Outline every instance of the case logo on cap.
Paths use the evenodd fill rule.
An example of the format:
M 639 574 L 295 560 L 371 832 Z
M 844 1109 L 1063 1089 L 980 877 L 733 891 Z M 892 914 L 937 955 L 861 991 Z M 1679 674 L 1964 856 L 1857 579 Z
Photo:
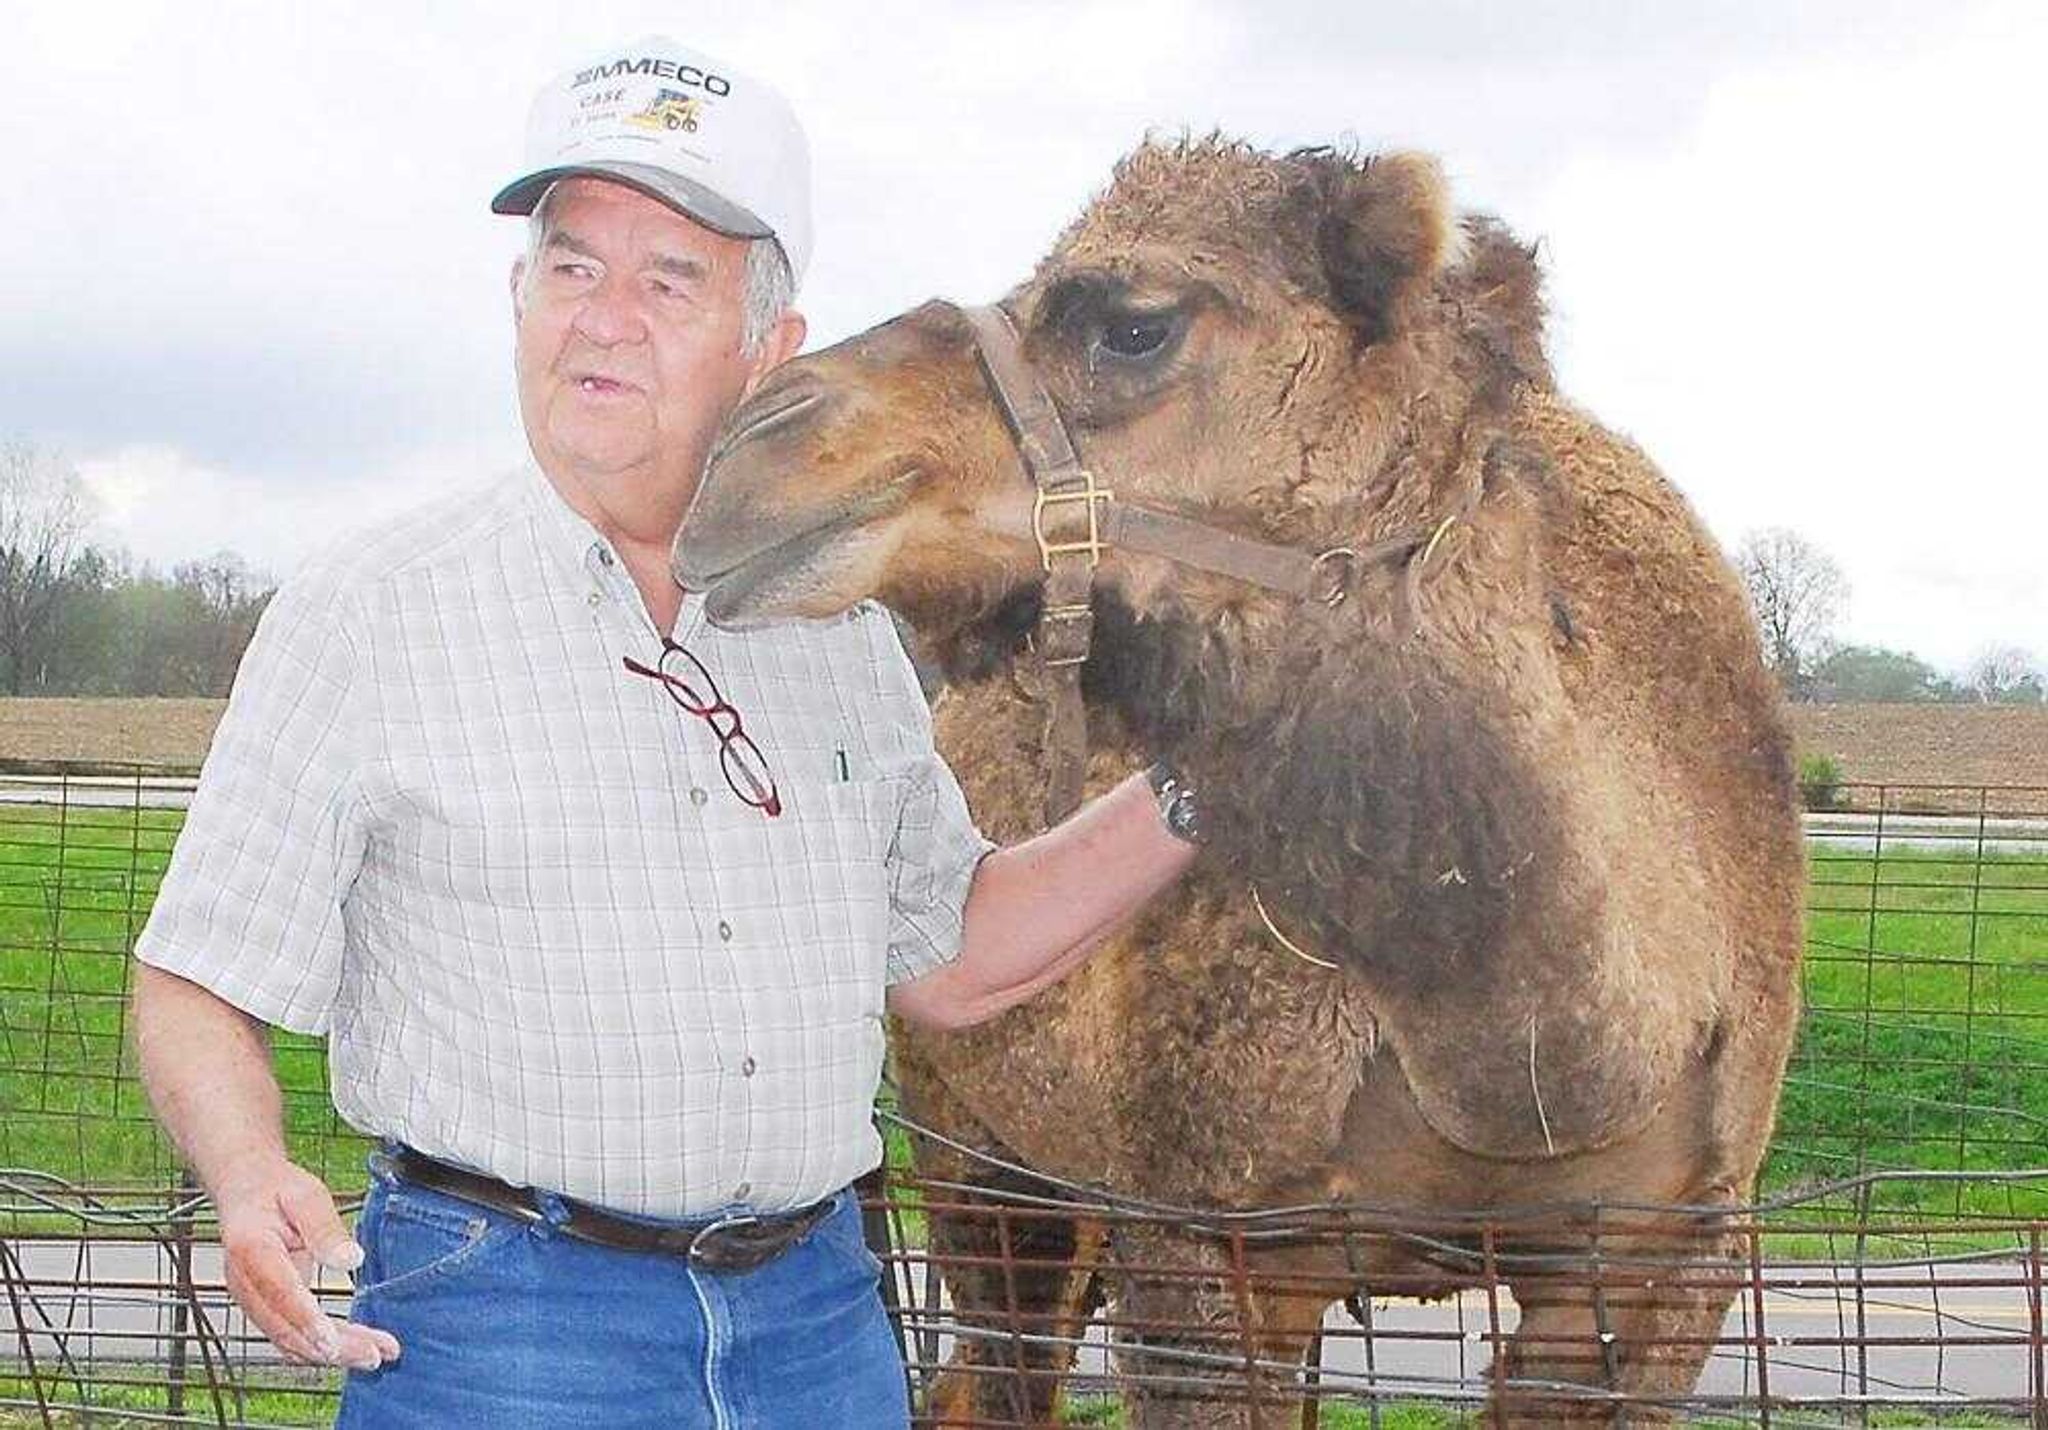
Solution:
M 645 109 L 625 117 L 624 122 L 643 128 L 694 133 L 699 128 L 701 100 L 673 89 L 661 89 Z

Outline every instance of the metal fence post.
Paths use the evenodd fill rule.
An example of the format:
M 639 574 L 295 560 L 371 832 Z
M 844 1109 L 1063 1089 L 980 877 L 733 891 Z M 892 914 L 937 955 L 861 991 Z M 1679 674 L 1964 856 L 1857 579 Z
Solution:
M 166 1243 L 171 1259 L 175 1287 L 167 1361 L 167 1413 L 175 1418 L 184 1416 L 191 1322 L 196 1304 L 196 1290 L 192 1270 L 194 1218 L 198 1185 L 190 1170 L 181 1169 L 172 1189 L 172 1202 L 169 1210 L 170 1233 Z

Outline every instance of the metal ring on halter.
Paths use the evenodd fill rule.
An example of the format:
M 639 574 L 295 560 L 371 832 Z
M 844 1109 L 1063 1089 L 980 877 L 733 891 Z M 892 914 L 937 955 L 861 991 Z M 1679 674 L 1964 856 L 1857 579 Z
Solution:
M 1350 547 L 1337 547 L 1320 552 L 1309 565 L 1307 596 L 1331 608 L 1341 604 L 1348 596 L 1359 554 Z M 1327 589 L 1318 591 L 1318 582 L 1327 579 Z M 1326 575 L 1326 562 L 1330 574 Z

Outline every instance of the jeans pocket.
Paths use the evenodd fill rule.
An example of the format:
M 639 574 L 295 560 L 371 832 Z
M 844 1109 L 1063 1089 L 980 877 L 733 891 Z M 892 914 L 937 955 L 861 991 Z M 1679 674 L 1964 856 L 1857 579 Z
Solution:
M 849 1190 L 838 1194 L 841 1201 L 811 1235 L 809 1240 L 870 1279 L 878 1279 L 883 1271 L 883 1264 L 866 1243 L 862 1210 L 856 1194 Z
M 522 1233 L 523 1228 L 506 1219 L 448 1197 L 398 1184 L 374 1185 L 364 1207 L 359 1233 L 369 1258 L 356 1297 L 383 1299 L 440 1284 L 460 1273 L 476 1269 L 494 1252 Z

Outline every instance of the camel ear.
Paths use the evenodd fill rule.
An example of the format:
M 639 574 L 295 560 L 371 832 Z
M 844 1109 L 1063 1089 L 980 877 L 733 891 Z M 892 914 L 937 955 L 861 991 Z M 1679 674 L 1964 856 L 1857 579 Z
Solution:
M 1411 151 L 1370 157 L 1363 168 L 1349 172 L 1332 193 L 1318 230 L 1322 264 L 1335 305 L 1352 315 L 1369 343 L 1403 329 L 1414 303 L 1429 292 L 1439 274 L 1463 255 L 1463 234 L 1451 207 L 1447 182 L 1435 158 Z

